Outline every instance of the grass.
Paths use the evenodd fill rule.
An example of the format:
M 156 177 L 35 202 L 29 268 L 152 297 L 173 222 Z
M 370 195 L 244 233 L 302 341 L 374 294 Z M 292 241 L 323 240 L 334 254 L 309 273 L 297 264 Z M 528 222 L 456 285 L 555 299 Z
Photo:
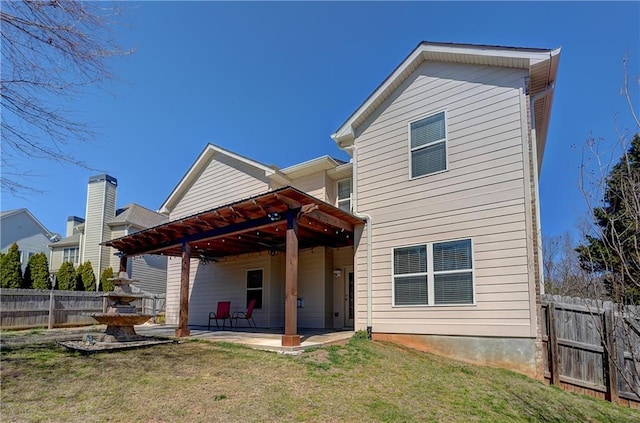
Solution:
M 291 356 L 249 349 L 232 344 L 189 342 L 142 349 L 85 356 L 63 350 L 52 344 L 5 347 L 1 353 L 0 420 L 4 422 L 81 422 L 130 421 L 142 422 L 283 421 L 359 422 L 364 421 L 399 422 L 474 422 L 525 422 L 538 421 L 563 422 L 640 422 L 639 412 L 587 397 L 571 394 L 508 371 L 474 366 L 388 344 L 375 343 L 356 337 L 345 345 L 314 349 L 297 356 Z

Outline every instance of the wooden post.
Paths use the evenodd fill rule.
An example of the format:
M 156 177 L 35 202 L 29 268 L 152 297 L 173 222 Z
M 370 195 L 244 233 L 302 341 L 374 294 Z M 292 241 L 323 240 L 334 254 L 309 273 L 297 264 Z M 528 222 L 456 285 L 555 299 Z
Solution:
M 549 348 L 550 354 L 549 361 L 552 385 L 560 385 L 560 377 L 558 345 L 556 334 L 555 304 L 553 302 L 549 302 L 548 307 L 548 311 L 549 331 L 548 335 L 549 341 Z
M 190 335 L 190 331 L 188 327 L 189 292 L 189 282 L 191 250 L 190 245 L 184 242 L 182 246 L 182 256 L 181 277 L 180 300 L 179 325 L 176 331 L 176 337 L 185 337 Z
M 120 254 L 119 269 L 119 273 L 122 272 L 127 272 L 127 262 L 128 258 L 126 255 L 122 254 L 121 256 Z
M 55 321 L 55 299 L 54 292 L 52 289 L 50 292 L 49 317 L 48 315 L 48 329 L 53 329 Z
M 152 311 L 153 317 L 153 323 L 157 323 L 157 307 L 156 309 L 157 294 L 153 294 L 153 307 Z
M 300 337 L 297 333 L 297 289 L 298 267 L 298 222 L 297 213 L 290 211 L 287 214 L 286 252 L 285 287 L 285 332 L 282 338 L 281 345 L 291 347 L 300 345 Z
M 605 374 L 605 383 L 607 387 L 606 399 L 617 404 L 619 395 L 618 388 L 616 358 L 617 354 L 615 342 L 615 334 L 616 328 L 614 320 L 614 311 L 612 307 L 605 304 L 605 308 L 603 316 L 602 326 L 605 332 L 603 341 L 605 349 L 604 353 L 604 357 L 606 361 Z

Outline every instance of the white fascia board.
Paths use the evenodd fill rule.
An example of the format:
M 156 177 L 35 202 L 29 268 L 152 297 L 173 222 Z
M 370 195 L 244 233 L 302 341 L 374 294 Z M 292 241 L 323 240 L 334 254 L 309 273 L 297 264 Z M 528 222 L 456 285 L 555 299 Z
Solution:
M 329 156 L 325 155 L 320 157 L 309 160 L 283 169 L 281 171 L 284 175 L 289 175 L 293 173 L 297 173 L 316 166 L 320 165 L 325 170 L 332 169 L 340 165 L 336 160 Z

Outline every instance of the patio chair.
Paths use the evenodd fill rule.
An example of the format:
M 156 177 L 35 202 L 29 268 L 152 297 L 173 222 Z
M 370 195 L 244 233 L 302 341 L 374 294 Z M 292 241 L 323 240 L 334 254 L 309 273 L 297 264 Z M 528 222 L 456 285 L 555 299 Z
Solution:
M 235 311 L 232 315 L 232 319 L 235 319 L 235 323 L 236 329 L 238 326 L 238 319 L 242 319 L 246 320 L 249 326 L 255 328 L 257 327 L 252 315 L 256 303 L 256 299 L 252 299 L 249 303 L 246 311 Z
M 217 304 L 217 308 L 216 312 L 209 312 L 209 320 L 208 329 L 212 328 L 211 327 L 211 321 L 215 320 L 216 324 L 216 328 L 219 328 L 218 320 L 222 320 L 223 330 L 225 329 L 225 325 L 226 319 L 229 319 L 231 329 L 232 328 L 232 324 L 230 312 L 230 307 L 231 301 L 219 301 Z

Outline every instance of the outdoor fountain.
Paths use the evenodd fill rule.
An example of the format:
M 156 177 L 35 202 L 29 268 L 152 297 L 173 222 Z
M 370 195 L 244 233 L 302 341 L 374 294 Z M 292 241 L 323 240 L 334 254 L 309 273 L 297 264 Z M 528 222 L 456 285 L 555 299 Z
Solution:
M 136 307 L 130 303 L 140 298 L 144 298 L 144 294 L 138 294 L 133 292 L 130 284 L 138 280 L 129 279 L 126 272 L 120 272 L 118 277 L 108 279 L 115 284 L 114 290 L 103 295 L 109 302 L 106 312 L 88 314 L 99 323 L 107 325 L 105 332 L 100 334 L 86 334 L 81 341 L 63 341 L 58 343 L 66 348 L 87 353 L 103 351 L 147 346 L 174 342 L 170 340 L 153 338 L 138 335 L 135 331 L 134 325 L 139 325 L 148 321 L 153 315 L 137 313 Z
M 136 307 L 130 303 L 136 300 L 144 297 L 144 295 L 133 293 L 130 284 L 138 281 L 137 280 L 129 279 L 126 272 L 120 272 L 117 278 L 108 278 L 115 284 L 114 291 L 104 294 L 110 303 L 105 313 L 93 313 L 90 316 L 100 323 L 107 325 L 106 331 L 95 340 L 101 342 L 123 342 L 138 341 L 147 339 L 136 334 L 134 326 L 144 323 L 153 316 L 144 314 L 140 314 L 136 312 Z

